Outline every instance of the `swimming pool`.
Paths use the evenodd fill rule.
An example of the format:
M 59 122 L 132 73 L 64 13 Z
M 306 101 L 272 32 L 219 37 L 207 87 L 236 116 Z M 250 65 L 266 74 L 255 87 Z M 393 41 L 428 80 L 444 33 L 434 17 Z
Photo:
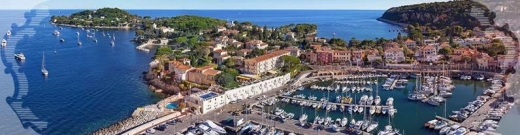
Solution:
M 178 108 L 178 104 L 176 103 L 169 103 L 164 106 L 168 109 L 177 109 Z

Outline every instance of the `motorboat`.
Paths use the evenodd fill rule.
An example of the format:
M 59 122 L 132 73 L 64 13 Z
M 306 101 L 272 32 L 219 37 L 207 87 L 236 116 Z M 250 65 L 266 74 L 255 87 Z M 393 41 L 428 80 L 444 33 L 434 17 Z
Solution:
M 377 105 L 379 105 L 381 101 L 381 97 L 378 95 L 377 95 L 374 100 L 374 104 Z
M 44 76 L 47 77 L 49 73 L 46 69 L 45 66 L 45 56 L 43 52 L 42 63 L 41 71 Z
M 60 38 L 60 42 L 65 42 L 65 39 L 62 38 L 61 40 Z
M 390 106 L 394 105 L 393 104 L 394 99 L 391 97 L 390 96 L 387 100 L 386 105 Z
M 1 44 L 2 47 L 6 47 L 7 43 L 8 42 L 4 39 L 2 39 Z
M 21 52 L 17 54 L 14 54 L 15 59 L 20 60 L 25 60 L 26 59 L 23 53 Z
M 11 35 L 11 31 L 9 29 L 6 33 L 7 36 L 10 36 Z
M 441 130 L 439 132 L 440 135 L 444 135 L 448 133 L 448 130 L 449 132 L 451 128 L 449 126 L 441 128 Z
M 340 126 L 345 127 L 348 123 L 348 119 L 346 117 L 342 117 L 344 118 L 341 120 Z
M 371 123 L 366 130 L 367 132 L 371 132 L 372 131 L 378 127 L 378 122 L 371 122 Z
M 53 33 L 53 35 L 58 36 L 60 35 L 60 32 L 58 30 L 54 30 Z
M 340 130 L 340 129 L 337 124 L 333 124 L 331 127 L 332 130 L 336 132 L 339 132 Z
M 375 106 L 370 106 L 369 112 L 372 116 L 374 114 L 376 110 Z
M 223 128 L 219 126 L 213 122 L 209 120 L 207 120 L 203 123 L 205 124 L 211 128 L 211 130 L 212 130 L 220 134 L 227 134 L 226 130 Z

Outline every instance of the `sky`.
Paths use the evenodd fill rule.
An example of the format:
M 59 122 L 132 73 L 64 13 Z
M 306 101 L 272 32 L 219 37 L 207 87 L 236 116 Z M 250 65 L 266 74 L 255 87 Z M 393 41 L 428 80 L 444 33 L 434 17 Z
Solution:
M 440 1 L 448 1 L 446 0 L 0 0 L 1 1 L 5 1 L 0 5 L 0 9 L 71 9 L 95 9 L 105 7 L 117 7 L 123 9 L 348 9 L 371 10 L 385 10 L 389 8 L 404 5 Z

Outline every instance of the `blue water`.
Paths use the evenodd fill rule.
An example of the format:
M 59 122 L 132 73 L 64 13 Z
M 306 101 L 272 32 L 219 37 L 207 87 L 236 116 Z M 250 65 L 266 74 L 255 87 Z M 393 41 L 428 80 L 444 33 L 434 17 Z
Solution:
M 0 78 L 2 83 L 0 95 L 7 100 L 0 101 L 0 117 L 2 121 L 0 125 L 0 131 L 5 131 L 9 134 L 87 134 L 112 124 L 129 116 L 136 107 L 157 102 L 160 97 L 149 90 L 141 80 L 142 72 L 147 70 L 153 52 L 148 53 L 137 51 L 134 44 L 130 42 L 135 32 L 131 30 L 103 30 L 111 35 L 116 35 L 115 47 L 109 45 L 110 40 L 106 37 L 101 36 L 102 29 L 96 33 L 98 44 L 87 38 L 85 32 L 80 29 L 64 27 L 59 38 L 51 34 L 57 27 L 47 24 L 51 15 L 68 15 L 79 10 L 21 11 L 11 11 L 5 10 L 0 12 L 1 32 L 11 29 L 13 34 L 8 40 L 10 49 L 2 50 L 2 68 L 6 68 Z M 319 36 L 331 37 L 332 33 L 336 33 L 337 37 L 348 38 L 355 37 L 359 39 L 372 39 L 378 37 L 393 38 L 398 33 L 389 33 L 388 29 L 397 29 L 397 27 L 374 20 L 384 12 L 382 11 L 270 11 L 264 10 L 228 11 L 162 10 L 131 10 L 130 12 L 143 16 L 148 15 L 155 17 L 187 14 L 213 17 L 224 19 L 243 21 L 250 21 L 259 25 L 278 26 L 293 23 L 311 23 L 319 25 Z M 40 69 L 42 56 L 45 51 L 46 68 L 49 72 L 49 78 L 42 77 Z M 23 52 L 27 59 L 23 62 L 13 62 L 12 53 Z M 76 31 L 81 33 L 80 38 L 82 46 L 76 44 Z M 64 38 L 67 42 L 59 43 L 60 38 Z M 13 107 L 17 102 L 22 107 Z

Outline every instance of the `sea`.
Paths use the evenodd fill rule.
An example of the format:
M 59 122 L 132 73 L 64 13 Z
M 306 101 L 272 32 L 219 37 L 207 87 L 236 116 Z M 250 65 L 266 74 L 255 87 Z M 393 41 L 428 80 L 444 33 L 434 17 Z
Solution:
M 0 131 L 4 134 L 47 134 L 52 135 L 75 134 L 89 134 L 101 128 L 106 127 L 130 116 L 137 107 L 155 103 L 161 99 L 162 95 L 152 92 L 142 80 L 143 72 L 148 70 L 148 65 L 154 52 L 142 52 L 135 49 L 136 45 L 130 41 L 135 35 L 134 30 L 100 29 L 93 32 L 98 43 L 87 37 L 87 32 L 79 28 L 60 27 L 49 24 L 50 16 L 55 15 L 68 15 L 81 10 L 0 10 L 0 31 L 7 42 L 7 47 L 1 50 L 0 79 L 0 98 L 5 99 L 0 101 Z M 376 20 L 385 11 L 379 10 L 128 10 L 133 14 L 156 17 L 183 15 L 195 15 L 211 17 L 232 21 L 249 21 L 261 26 L 275 27 L 295 23 L 309 23 L 318 25 L 319 36 L 330 38 L 334 32 L 336 37 L 347 39 L 354 37 L 358 39 L 392 38 L 396 37 L 397 33 L 388 31 L 400 28 Z M 407 119 L 423 116 L 421 111 L 409 116 L 398 114 L 397 119 Z M 26 61 L 16 61 L 12 54 L 21 52 L 25 53 Z M 408 103 L 410 107 L 399 107 L 400 110 L 414 109 L 425 112 L 429 110 L 418 108 L 413 108 L 414 104 Z M 43 77 L 41 71 L 43 64 L 49 72 L 49 77 Z M 111 47 L 108 35 L 115 36 L 115 45 Z M 55 37 L 52 32 L 59 29 L 60 35 Z M 7 30 L 11 30 L 12 36 L 3 35 Z M 406 121 L 402 121 L 397 126 L 406 126 Z M 76 44 L 78 40 L 83 43 L 80 47 Z M 59 42 L 62 38 L 66 42 Z M 78 37 L 75 32 L 80 32 Z M 429 115 L 423 118 L 433 117 Z

